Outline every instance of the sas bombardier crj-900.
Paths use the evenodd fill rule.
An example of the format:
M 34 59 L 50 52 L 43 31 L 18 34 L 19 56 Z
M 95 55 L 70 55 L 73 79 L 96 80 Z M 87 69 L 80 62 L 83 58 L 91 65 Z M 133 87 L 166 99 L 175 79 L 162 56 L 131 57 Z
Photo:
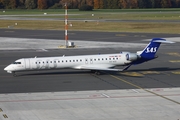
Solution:
M 131 65 L 138 64 L 157 58 L 155 55 L 161 43 L 174 43 L 161 38 L 155 38 L 150 41 L 150 42 L 144 49 L 144 50 L 136 52 L 137 53 L 123 52 L 112 54 L 103 54 L 91 55 L 71 56 L 67 56 L 49 57 L 45 57 L 25 58 L 19 59 L 14 62 L 3 69 L 9 73 L 13 73 L 14 76 L 16 76 L 15 72 L 22 71 L 44 70 L 55 69 L 69 68 L 74 69 L 89 70 L 93 71 L 97 74 L 99 74 L 99 71 L 123 71 L 128 69 Z M 122 69 L 115 69 L 116 66 L 124 66 L 124 68 Z

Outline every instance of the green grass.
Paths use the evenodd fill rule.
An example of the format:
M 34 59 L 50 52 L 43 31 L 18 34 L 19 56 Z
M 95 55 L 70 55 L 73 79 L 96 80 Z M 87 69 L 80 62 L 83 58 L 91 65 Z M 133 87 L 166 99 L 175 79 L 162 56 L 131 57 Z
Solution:
M 149 14 L 139 13 L 136 14 L 132 13 L 105 13 L 107 14 L 103 13 L 99 13 L 95 14 L 93 12 L 94 16 L 92 16 L 92 13 L 88 13 L 84 14 L 78 13 L 80 14 L 69 15 L 68 18 L 73 19 L 83 19 L 88 20 L 86 19 L 95 20 L 100 20 L 98 19 L 102 20 L 104 19 L 121 20 L 180 20 L 180 14 L 176 13 L 170 13 L 172 14 L 166 13 L 154 13 L 150 14 L 149 12 Z M 64 18 L 64 15 L 55 15 L 53 16 L 46 15 L 42 16 L 21 16 L 19 17 L 39 18 Z
M 68 12 L 71 14 L 76 14 L 83 13 L 81 14 L 88 13 L 113 13 L 134 12 L 179 12 L 180 10 L 180 8 L 167 8 L 165 9 L 95 9 L 92 11 L 80 11 L 77 9 L 68 9 Z M 45 12 L 51 14 L 62 14 L 64 13 L 64 9 L 45 9 L 41 10 L 37 9 L 9 9 L 5 10 L 1 9 L 0 15 L 16 15 L 20 14 L 18 15 L 27 14 L 43 14 Z M 3 12 L 4 11 L 6 12 Z
M 69 30 L 72 31 L 74 30 L 79 31 L 97 31 L 116 32 L 133 32 L 152 33 L 170 33 L 179 34 L 180 28 L 180 24 L 166 23 L 133 23 L 135 22 L 129 23 L 124 23 L 116 22 L 112 23 L 108 22 L 98 22 L 100 23 L 94 22 L 72 22 L 72 27 L 69 26 Z M 0 20 L 0 28 L 6 28 L 9 26 L 11 26 L 16 29 L 30 29 L 55 30 L 64 30 L 64 22 L 58 21 L 25 21 L 17 20 L 19 21 L 4 20 Z M 15 23 L 19 23 L 18 24 L 16 27 Z
M 90 20 L 94 20 L 94 22 L 86 22 L 86 23 L 82 21 L 78 22 L 74 22 L 69 20 L 69 22 L 73 23 L 73 27 L 69 27 L 69 30 L 97 31 L 120 32 L 136 32 L 157 33 L 172 33 L 179 34 L 180 28 L 180 24 L 176 23 L 171 23 L 165 22 L 167 23 L 145 22 L 99 22 L 99 24 L 98 25 L 96 21 L 107 20 L 107 19 L 116 20 L 173 20 L 180 20 L 180 8 L 176 8 L 178 9 L 106 9 L 104 10 L 100 9 L 92 11 L 80 11 L 76 9 L 70 9 L 68 10 L 69 16 L 67 16 L 71 19 L 75 19 Z M 15 29 L 41 29 L 60 30 L 64 30 L 64 23 L 65 22 L 56 20 L 52 21 L 47 21 L 39 20 L 33 21 L 27 20 L 29 21 L 23 20 L 0 20 L 0 28 L 6 28 L 9 26 L 14 26 Z M 16 15 L 19 17 L 32 18 L 59 18 L 64 19 L 64 15 L 57 15 L 49 16 L 47 15 L 54 14 L 64 14 L 64 9 L 56 9 L 40 10 L 36 9 L 34 10 L 6 10 L 6 12 L 0 12 L 0 15 Z M 33 15 L 31 16 L 18 16 L 19 15 Z M 13 24 L 18 23 L 17 27 Z M 44 13 L 48 13 L 45 16 Z M 41 16 L 35 16 L 37 15 L 43 15 Z M 94 16 L 91 15 L 94 14 Z M 74 15 L 69 15 L 72 14 Z

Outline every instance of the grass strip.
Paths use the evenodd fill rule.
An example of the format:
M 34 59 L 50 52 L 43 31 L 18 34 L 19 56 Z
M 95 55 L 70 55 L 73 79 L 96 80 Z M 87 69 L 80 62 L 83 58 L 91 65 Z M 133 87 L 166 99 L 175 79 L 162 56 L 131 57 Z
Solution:
M 69 26 L 69 30 L 76 31 L 97 31 L 116 32 L 132 32 L 151 33 L 163 33 L 180 34 L 180 24 L 170 23 L 153 23 L 147 22 L 149 23 L 141 22 L 96 22 L 98 21 L 90 22 L 86 22 L 81 21 L 77 22 L 71 22 L 72 26 Z M 0 20 L 0 28 L 5 28 L 24 29 L 30 29 L 49 30 L 64 30 L 64 22 L 62 21 L 42 21 L 16 20 Z M 18 23 L 17 24 L 17 25 L 14 24 Z M 69 23 L 68 23 L 69 25 L 71 24 Z

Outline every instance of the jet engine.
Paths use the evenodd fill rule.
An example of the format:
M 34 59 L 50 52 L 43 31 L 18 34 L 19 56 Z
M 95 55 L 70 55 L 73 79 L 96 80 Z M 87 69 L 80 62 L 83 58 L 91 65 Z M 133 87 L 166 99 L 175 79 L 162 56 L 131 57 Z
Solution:
M 134 61 L 138 59 L 139 58 L 137 54 L 135 53 L 127 53 L 126 56 L 126 60 L 130 61 Z
M 124 52 L 125 51 L 121 52 L 120 53 L 120 54 L 124 54 L 126 58 L 127 61 L 134 61 L 140 58 L 140 56 L 136 53 Z

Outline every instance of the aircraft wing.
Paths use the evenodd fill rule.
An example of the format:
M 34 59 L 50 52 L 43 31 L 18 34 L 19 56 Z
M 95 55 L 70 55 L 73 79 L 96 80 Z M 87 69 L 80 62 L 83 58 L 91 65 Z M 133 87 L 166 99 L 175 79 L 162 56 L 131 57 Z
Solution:
M 127 65 L 129 66 L 126 66 L 122 69 L 117 69 L 106 67 L 104 67 L 100 66 L 102 67 L 95 66 L 97 67 L 93 66 L 94 67 L 90 66 L 80 66 L 75 68 L 75 69 L 79 69 L 90 70 L 94 70 L 107 71 L 123 71 L 128 69 L 131 65 Z
M 119 69 L 107 68 L 103 68 L 89 67 L 83 67 L 80 69 L 91 70 L 95 70 L 108 71 L 123 71 L 123 69 Z

